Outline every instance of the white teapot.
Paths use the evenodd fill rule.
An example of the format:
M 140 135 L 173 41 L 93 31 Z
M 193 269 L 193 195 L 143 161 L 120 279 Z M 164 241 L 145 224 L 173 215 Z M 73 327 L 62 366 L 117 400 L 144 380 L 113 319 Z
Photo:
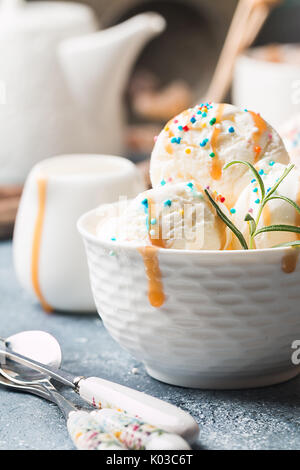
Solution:
M 143 45 L 151 38 L 165 29 L 165 20 L 157 13 L 146 13 L 138 15 L 123 23 L 103 31 L 97 31 L 98 25 L 92 10 L 87 6 L 65 2 L 36 2 L 28 3 L 23 0 L 0 0 L 0 184 L 22 183 L 33 165 L 39 161 L 50 156 L 65 153 L 102 153 L 119 154 L 122 149 L 123 111 L 122 106 L 122 95 L 131 67 Z

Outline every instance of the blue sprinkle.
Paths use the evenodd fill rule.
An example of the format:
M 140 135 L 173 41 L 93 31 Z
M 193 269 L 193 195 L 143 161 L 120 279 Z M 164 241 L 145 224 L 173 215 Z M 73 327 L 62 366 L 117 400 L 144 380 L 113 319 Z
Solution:
M 195 123 L 196 121 L 195 117 L 192 117 L 190 120 L 191 123 Z
M 166 206 L 170 207 L 172 203 L 172 201 L 171 200 L 167 200 L 164 202 L 164 206 Z
M 267 194 L 271 189 L 271 188 L 270 186 L 267 190 Z
M 111 241 L 116 241 L 116 239 L 117 238 L 113 237 L 112 236 Z
M 163 186 L 167 183 L 166 182 L 164 179 L 160 182 L 161 186 Z
M 152 218 L 154 219 L 151 219 L 151 225 L 155 225 L 157 223 L 157 219 L 156 218 Z
M 234 127 L 232 125 L 231 128 L 230 126 L 228 130 L 229 132 L 230 133 L 234 133 L 235 131 Z
M 177 137 L 173 137 L 171 140 L 171 143 L 175 143 L 180 144 L 181 140 L 181 137 L 175 138 Z
M 210 139 L 204 139 L 200 144 L 201 147 L 205 147 L 209 140 Z
M 251 182 L 252 183 L 256 182 L 256 179 L 252 179 Z
M 259 204 L 260 203 L 260 199 L 256 199 L 254 202 L 256 203 L 254 204 Z
M 254 188 L 253 191 L 255 193 L 259 192 L 258 191 L 258 188 Z
M 147 208 L 148 208 L 148 199 L 146 198 L 140 203 L 143 205 Z
M 272 166 L 276 163 L 274 161 L 270 161 L 269 165 Z
M 183 130 L 183 126 L 179 125 L 181 126 L 178 126 L 178 128 L 181 132 Z
M 187 185 L 188 187 L 193 188 L 194 184 L 193 186 L 193 183 L 189 182 Z
M 236 209 L 235 208 L 231 208 L 230 211 L 231 214 L 235 214 L 236 213 Z
M 200 110 L 196 113 L 199 115 L 203 114 L 202 113 L 202 111 Z
M 248 109 L 244 109 L 245 112 L 248 112 Z
M 264 171 L 262 168 L 260 171 L 259 169 L 259 174 L 262 175 L 264 175 Z
M 207 115 L 206 111 L 205 113 L 204 111 L 202 114 L 202 117 L 206 117 Z

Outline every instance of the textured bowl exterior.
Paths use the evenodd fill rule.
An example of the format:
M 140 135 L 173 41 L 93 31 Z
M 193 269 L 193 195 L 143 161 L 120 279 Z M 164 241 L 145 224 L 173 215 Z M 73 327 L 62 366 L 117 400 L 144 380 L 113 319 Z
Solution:
M 98 241 L 93 234 L 93 219 L 97 218 L 97 213 L 93 211 L 79 220 L 79 229 L 84 237 L 88 260 L 92 289 L 98 311 L 113 338 L 139 360 L 143 361 L 150 375 L 158 379 L 175 385 L 192 387 L 234 389 L 269 385 L 290 379 L 300 372 L 299 366 L 292 365 L 292 342 L 300 338 L 300 288 L 300 263 L 290 275 L 282 271 L 282 259 L 287 253 L 287 249 L 223 252 L 208 251 L 188 252 L 173 250 L 160 250 L 158 256 L 166 300 L 162 307 L 156 308 L 150 305 L 147 294 L 148 284 L 142 256 L 136 248 Z

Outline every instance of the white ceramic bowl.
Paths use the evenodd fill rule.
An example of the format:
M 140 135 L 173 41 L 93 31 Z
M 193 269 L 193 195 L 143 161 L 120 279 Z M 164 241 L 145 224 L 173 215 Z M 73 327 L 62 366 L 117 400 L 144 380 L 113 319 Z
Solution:
M 244 388 L 270 385 L 290 379 L 300 373 L 300 367 L 292 364 L 292 342 L 300 338 L 300 262 L 290 274 L 282 271 L 282 262 L 295 253 L 288 248 L 248 251 L 185 251 L 161 249 L 157 251 L 166 301 L 159 309 L 151 306 L 147 296 L 148 283 L 142 256 L 136 247 L 114 242 L 99 241 L 95 235 L 95 229 L 105 212 L 102 207 L 83 215 L 77 224 L 86 246 L 92 289 L 98 311 L 106 327 L 115 340 L 135 357 L 144 363 L 149 374 L 155 378 L 174 385 L 203 388 L 224 389 Z

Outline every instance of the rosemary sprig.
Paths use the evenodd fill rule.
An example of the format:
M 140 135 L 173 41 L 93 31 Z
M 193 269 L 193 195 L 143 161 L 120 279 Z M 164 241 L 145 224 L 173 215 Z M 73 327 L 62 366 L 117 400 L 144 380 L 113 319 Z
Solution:
M 286 168 L 281 176 L 271 188 L 266 193 L 264 182 L 259 173 L 251 163 L 241 160 L 237 160 L 231 162 L 224 166 L 224 170 L 235 164 L 241 164 L 247 166 L 251 171 L 259 185 L 261 198 L 259 204 L 258 213 L 255 220 L 248 212 L 244 219 L 248 223 L 249 229 L 249 248 L 252 249 L 254 245 L 254 238 L 261 233 L 272 232 L 279 232 L 281 231 L 295 233 L 300 233 L 300 227 L 280 224 L 259 228 L 258 227 L 261 215 L 266 204 L 270 201 L 276 199 L 280 199 L 293 206 L 298 213 L 300 213 L 300 207 L 293 201 L 289 198 L 276 193 L 279 186 L 296 165 L 291 165 L 287 168 Z M 205 192 L 211 202 L 216 209 L 218 215 L 239 240 L 244 249 L 248 249 L 247 243 L 243 235 L 230 219 L 225 215 L 216 202 L 215 202 L 206 189 Z M 276 247 L 292 246 L 290 247 L 300 247 L 300 240 L 276 245 Z
M 229 218 L 226 216 L 219 206 L 214 200 L 209 193 L 207 189 L 204 190 L 211 203 L 216 210 L 216 211 L 218 215 L 229 228 L 236 236 L 239 240 L 243 248 L 247 250 L 248 248 L 247 242 L 242 234 Z

